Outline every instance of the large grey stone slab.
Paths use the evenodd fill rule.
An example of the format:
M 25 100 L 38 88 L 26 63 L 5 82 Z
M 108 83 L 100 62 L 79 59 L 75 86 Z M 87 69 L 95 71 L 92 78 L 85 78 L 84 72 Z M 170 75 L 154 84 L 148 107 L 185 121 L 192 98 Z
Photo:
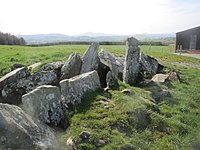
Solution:
M 138 76 L 139 70 L 139 60 L 140 48 L 138 46 L 139 41 L 136 39 L 132 37 L 130 38 L 128 38 L 126 42 L 127 44 L 127 48 L 125 58 L 124 66 L 123 77 L 123 81 L 128 84 L 133 85 L 135 84 Z
M 20 67 L 22 68 L 18 68 L 12 71 L 1 78 L 0 79 L 0 89 L 3 89 L 4 86 L 9 84 L 9 85 L 17 82 L 17 81 L 30 75 L 30 74 L 29 70 L 25 67 Z
M 17 82 L 17 88 L 21 89 L 26 93 L 27 93 L 38 87 L 42 85 L 53 85 L 57 83 L 58 81 L 58 77 L 57 73 L 53 70 L 50 70 L 46 71 L 40 71 L 35 73 L 27 78 L 22 79 Z
M 93 42 L 84 54 L 83 57 L 83 61 L 81 71 L 81 73 L 91 72 L 90 71 L 96 70 L 98 69 L 99 61 L 98 53 L 99 43 L 94 42 L 94 44 Z
M 6 103 L 14 104 L 18 105 L 21 101 L 21 95 L 25 92 L 17 87 L 17 83 L 18 81 L 26 78 L 30 76 L 30 73 L 28 69 L 24 67 L 20 68 L 18 68 L 12 71 L 1 78 L 0 79 L 0 98 L 1 102 Z
M 6 104 L 2 104 L 0 102 L 0 149 L 3 150 L 44 150 L 55 149 L 55 143 L 54 145 L 55 136 L 53 131 L 46 125 L 42 124 L 35 120 L 34 120 L 20 108 L 17 106 Z
M 158 70 L 158 66 L 159 64 L 157 60 L 155 58 L 142 53 L 140 53 L 140 69 L 141 71 L 146 73 L 147 75 L 152 76 L 156 74 Z
M 69 79 L 63 80 L 60 82 L 61 90 L 62 99 L 63 99 L 66 105 L 71 104 L 73 105 L 81 103 L 81 99 L 82 97 L 85 93 L 94 91 L 99 88 L 100 88 L 100 82 L 99 77 L 97 73 L 97 71 L 92 71 L 90 72 L 84 73 L 82 74 Z
M 68 59 L 63 66 L 61 70 L 61 77 L 62 81 L 64 79 L 68 79 L 74 76 L 79 75 L 80 71 L 81 71 L 82 61 L 80 55 L 74 52 L 74 53 L 71 54 Z
M 56 125 L 60 123 L 65 116 L 62 108 L 61 99 L 60 89 L 58 87 L 49 85 L 44 85 L 37 88 L 29 93 L 22 96 L 22 100 L 23 106 L 26 112 L 31 116 L 40 120 L 45 123 L 49 124 L 52 123 Z

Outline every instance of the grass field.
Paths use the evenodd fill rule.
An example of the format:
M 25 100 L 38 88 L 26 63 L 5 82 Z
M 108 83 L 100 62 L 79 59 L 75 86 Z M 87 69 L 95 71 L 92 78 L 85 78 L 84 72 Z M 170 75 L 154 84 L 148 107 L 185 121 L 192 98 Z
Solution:
M 38 47 L 18 46 L 1 46 L 0 44 L 0 77 L 10 71 L 10 65 L 18 63 L 23 64 L 27 66 L 37 62 L 41 62 L 46 63 L 58 61 L 65 61 L 69 55 L 73 52 L 77 52 L 81 55 L 83 54 L 86 49 L 87 49 L 88 45 L 72 45 L 50 46 Z M 158 46 L 160 47 L 151 46 L 151 50 L 149 50 L 149 46 L 142 46 L 141 48 L 146 54 L 146 52 L 151 53 L 163 51 L 161 52 L 165 53 L 169 53 L 173 51 L 171 46 L 162 46 L 164 47 Z M 120 45 L 114 46 L 110 46 L 104 45 L 99 48 L 104 48 L 108 50 L 118 56 L 124 56 L 125 52 L 125 46 L 118 46 Z
M 200 69 L 193 68 L 189 68 L 173 65 L 172 62 L 182 62 L 190 64 L 200 65 L 200 60 L 182 56 L 172 55 L 173 50 L 171 46 L 155 47 L 141 46 L 142 51 L 157 58 L 159 62 L 170 68 L 176 69 L 180 73 L 181 81 L 183 82 L 172 82 L 171 86 L 163 85 L 159 85 L 164 89 L 168 90 L 172 94 L 172 98 L 167 98 L 163 100 L 158 104 L 154 104 L 149 91 L 136 87 L 131 87 L 121 82 L 120 83 L 120 90 L 127 88 L 131 89 L 136 93 L 131 96 L 127 96 L 118 91 L 110 91 L 112 98 L 106 98 L 103 91 L 100 90 L 95 93 L 86 95 L 83 99 L 83 103 L 79 106 L 70 111 L 67 115 L 70 119 L 71 126 L 70 131 L 62 133 L 61 140 L 64 144 L 66 142 L 67 138 L 72 137 L 77 144 L 79 150 L 86 150 L 97 149 L 96 146 L 101 139 L 106 143 L 101 149 L 106 150 L 150 150 L 191 150 L 200 140 Z M 41 62 L 45 63 L 57 61 L 65 61 L 70 53 L 75 51 L 82 55 L 88 46 L 86 45 L 68 45 L 64 46 L 32 47 L 10 46 L 0 46 L 0 76 L 2 76 L 9 71 L 9 66 L 14 63 L 21 63 L 25 65 L 29 65 L 37 62 Z M 99 50 L 104 48 L 118 56 L 124 56 L 125 52 L 125 46 L 106 46 L 102 45 Z M 90 140 L 84 143 L 80 143 L 79 135 L 81 131 L 89 131 L 91 134 Z M 104 108 L 105 105 L 109 105 L 109 109 Z M 68 149 L 65 145 L 62 149 Z M 145 120 L 144 116 L 149 116 Z

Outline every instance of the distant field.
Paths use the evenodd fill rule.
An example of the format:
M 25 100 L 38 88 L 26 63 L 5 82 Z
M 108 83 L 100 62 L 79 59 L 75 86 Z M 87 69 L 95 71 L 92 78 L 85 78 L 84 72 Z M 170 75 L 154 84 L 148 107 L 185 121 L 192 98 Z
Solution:
M 23 64 L 27 66 L 37 62 L 41 62 L 46 63 L 58 61 L 65 61 L 72 52 L 76 52 L 80 54 L 81 55 L 83 55 L 84 51 L 90 46 L 88 45 L 60 45 L 58 46 L 48 46 L 38 47 L 18 46 L 0 46 L 0 77 L 9 72 L 10 70 L 10 65 L 18 63 Z M 141 46 L 141 50 L 146 53 L 154 54 L 156 55 L 162 53 L 161 55 L 168 53 L 173 52 L 173 50 L 171 46 L 150 46 L 152 47 L 146 46 Z M 125 45 L 101 45 L 99 49 L 103 48 L 113 53 L 117 56 L 124 56 L 125 52 Z

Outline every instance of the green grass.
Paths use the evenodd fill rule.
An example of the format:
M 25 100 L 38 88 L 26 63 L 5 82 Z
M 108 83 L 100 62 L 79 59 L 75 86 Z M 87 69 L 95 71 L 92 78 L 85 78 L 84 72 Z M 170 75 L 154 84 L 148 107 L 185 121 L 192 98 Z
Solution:
M 82 150 L 97 149 L 96 145 L 99 140 L 104 140 L 106 144 L 99 149 L 106 150 L 114 149 L 119 150 L 130 150 L 134 149 L 149 150 L 175 150 L 173 149 L 187 150 L 192 149 L 192 146 L 200 141 L 200 69 L 188 68 L 172 65 L 172 62 L 182 62 L 200 65 L 200 60 L 198 59 L 188 57 L 173 55 L 173 51 L 171 46 L 152 46 L 150 50 L 148 46 L 141 46 L 141 51 L 158 59 L 160 63 L 164 64 L 169 68 L 173 68 L 179 71 L 182 82 L 172 82 L 170 87 L 167 85 L 159 85 L 164 89 L 170 91 L 173 97 L 164 99 L 158 104 L 153 104 L 154 100 L 150 96 L 151 92 L 141 88 L 136 87 L 132 87 L 121 82 L 119 82 L 120 90 L 109 91 L 112 96 L 111 98 L 106 98 L 107 93 L 101 90 L 90 94 L 86 94 L 82 100 L 82 104 L 73 108 L 68 112 L 67 117 L 69 117 L 71 125 L 70 130 L 62 135 L 61 140 L 64 143 L 71 136 L 77 145 L 78 149 Z M 0 76 L 2 76 L 9 71 L 10 65 L 14 63 L 20 63 L 28 65 L 38 62 L 46 63 L 56 61 L 65 61 L 69 55 L 71 53 L 75 51 L 82 55 L 89 45 L 64 45 L 62 46 L 32 47 L 20 46 L 0 46 Z M 103 48 L 113 53 L 118 56 L 124 56 L 125 52 L 125 46 L 108 46 L 102 45 L 99 49 Z M 81 144 L 79 134 L 83 131 L 89 131 L 91 134 L 89 141 Z M 128 96 L 120 92 L 120 91 L 126 88 L 131 89 L 135 94 Z M 63 149 L 68 149 L 65 145 Z
M 38 47 L 18 46 L 0 46 L 0 78 L 3 74 L 4 75 L 10 71 L 10 66 L 17 63 L 26 65 L 27 66 L 37 62 L 41 62 L 46 63 L 58 61 L 65 61 L 71 53 L 75 51 L 82 55 L 85 50 L 86 50 L 88 46 L 86 45 L 66 45 L 64 46 L 50 46 Z
M 82 55 L 89 45 L 71 45 L 49 46 L 38 47 L 18 46 L 5 46 L 0 45 L 0 77 L 4 75 L 10 71 L 10 65 L 18 63 L 23 64 L 27 66 L 37 62 L 41 62 L 46 63 L 58 61 L 65 61 L 72 52 L 76 52 Z M 169 63 L 173 60 L 177 62 L 184 62 L 189 61 L 193 63 L 197 63 L 191 57 L 191 59 L 184 57 L 178 57 L 170 53 L 174 50 L 172 50 L 172 46 L 151 46 L 151 50 L 148 46 L 141 46 L 141 51 L 150 55 L 154 56 L 159 59 L 160 62 L 165 64 L 170 65 Z M 125 45 L 104 45 L 100 46 L 99 50 L 103 48 L 113 53 L 117 56 L 119 56 L 123 57 L 125 54 L 125 49 L 126 49 Z M 170 57 L 167 56 L 170 55 Z M 200 62 L 199 60 L 198 63 Z
M 107 99 L 102 91 L 99 92 L 92 96 L 88 95 L 83 98 L 83 103 L 72 111 L 75 113 L 70 115 L 71 128 L 69 135 L 70 134 L 78 145 L 79 149 L 88 149 L 92 144 L 95 150 L 95 143 L 100 139 L 105 141 L 106 145 L 100 149 L 104 150 L 115 149 L 119 150 L 124 149 L 153 149 L 172 149 L 191 149 L 192 145 L 196 143 L 198 140 L 200 126 L 200 122 L 199 91 L 198 87 L 190 88 L 188 92 L 185 84 L 173 83 L 174 89 L 169 89 L 173 95 L 173 98 L 169 98 L 162 101 L 160 104 L 156 105 L 152 103 L 153 99 L 149 96 L 149 92 L 139 88 L 133 87 L 120 83 L 121 89 L 128 88 L 133 90 L 136 94 L 131 96 L 127 96 L 118 91 L 110 91 L 112 95 L 112 99 Z M 87 131 L 91 132 L 91 137 L 89 143 L 84 143 L 84 147 L 78 142 L 80 141 L 79 134 L 83 131 Z M 110 109 L 105 109 L 100 101 L 107 101 L 110 106 Z M 198 83 L 192 83 L 192 85 L 196 84 L 200 84 L 200 81 L 195 80 Z M 191 99 L 191 91 L 192 90 L 193 96 Z

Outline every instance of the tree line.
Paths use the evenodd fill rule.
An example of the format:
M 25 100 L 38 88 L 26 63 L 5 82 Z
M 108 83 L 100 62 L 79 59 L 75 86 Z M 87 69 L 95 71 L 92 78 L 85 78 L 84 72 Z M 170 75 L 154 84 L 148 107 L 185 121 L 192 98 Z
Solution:
M 8 33 L 6 33 L 0 32 L 0 45 L 26 45 L 26 43 L 24 39 L 22 37 L 20 38 L 17 37 Z
M 37 47 L 44 46 L 60 45 L 89 45 L 93 42 L 89 41 L 69 41 L 65 42 L 55 42 L 49 43 L 33 44 L 28 44 L 27 46 Z M 165 46 L 169 44 L 167 44 L 162 42 L 150 41 L 146 42 L 148 41 L 141 41 L 140 40 L 139 45 L 145 45 L 160 46 Z M 101 45 L 125 45 L 126 43 L 125 41 L 119 42 L 107 42 L 102 41 L 98 43 Z
M 34 44 L 35 43 L 31 44 L 27 44 L 27 46 L 37 47 L 41 46 L 45 46 L 60 45 L 89 45 L 93 42 L 95 41 L 68 41 L 66 42 L 56 42 L 48 43 Z M 123 45 L 125 44 L 125 40 L 124 42 L 106 42 L 100 41 L 102 42 L 97 42 L 101 45 Z

